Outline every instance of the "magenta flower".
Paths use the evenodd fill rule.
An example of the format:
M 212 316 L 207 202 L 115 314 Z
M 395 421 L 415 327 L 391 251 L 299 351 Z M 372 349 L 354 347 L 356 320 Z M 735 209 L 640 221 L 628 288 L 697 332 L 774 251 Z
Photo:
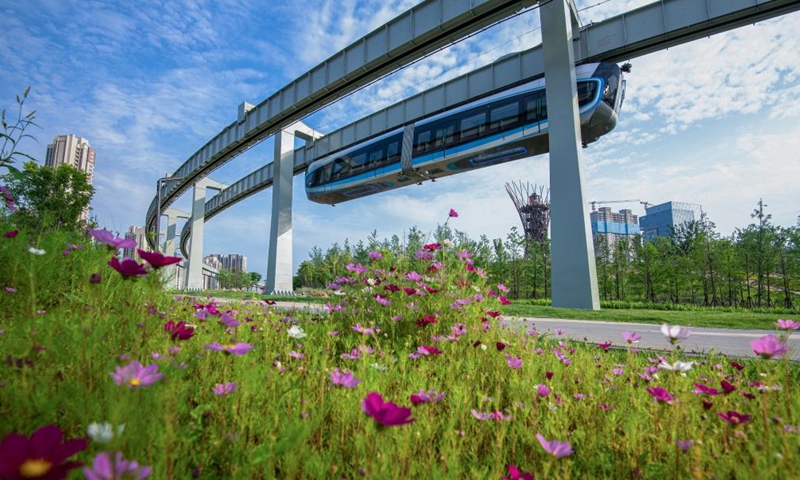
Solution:
M 218 384 L 212 387 L 212 391 L 215 395 L 219 396 L 223 396 L 228 395 L 234 392 L 238 387 L 237 383 L 231 382 L 227 382 L 223 384 Z
M 332 383 L 333 382 L 334 385 L 338 385 L 347 388 L 355 388 L 359 384 L 361 380 L 354 377 L 354 374 L 350 372 L 340 372 L 338 368 L 335 368 L 330 374 Z
M 752 340 L 749 342 L 755 353 L 765 359 L 770 359 L 774 357 L 781 357 L 787 353 L 790 348 L 786 342 L 777 338 L 774 334 L 769 334 L 757 339 Z
M 750 415 L 742 414 L 735 411 L 729 411 L 726 413 L 718 412 L 718 416 L 722 419 L 735 426 L 742 424 L 746 422 L 750 419 Z
M 715 388 L 709 387 L 703 384 L 695 382 L 694 384 L 697 390 L 692 390 L 692 392 L 699 395 L 702 394 L 706 394 L 712 396 L 718 395 L 719 391 Z
M 678 340 L 688 339 L 691 334 L 691 330 L 685 327 L 677 326 L 670 326 L 666 323 L 661 326 L 661 331 L 664 336 L 669 340 L 671 344 L 676 344 Z
M 675 401 L 675 397 L 662 387 L 647 387 L 647 392 L 651 394 L 657 403 L 662 403 L 671 404 Z
M 88 232 L 90 236 L 96 239 L 99 243 L 107 245 L 111 249 L 116 250 L 120 248 L 133 248 L 137 246 L 136 240 L 115 237 L 113 233 L 107 230 L 97 230 L 93 229 Z
M 427 403 L 438 403 L 443 399 L 445 395 L 444 393 L 440 393 L 432 389 L 427 392 L 425 390 L 421 390 L 417 393 L 410 396 L 410 400 L 412 404 L 417 405 Z
M 790 331 L 797 330 L 800 326 L 800 322 L 795 322 L 790 319 L 783 320 L 782 318 L 777 321 L 777 327 L 788 332 Z
M 540 397 L 544 397 L 548 396 L 551 392 L 551 391 L 546 385 L 540 384 L 542 385 L 537 385 L 537 396 Z
M 512 417 L 505 415 L 499 411 L 485 413 L 472 409 L 471 412 L 474 418 L 482 421 L 491 420 L 506 421 L 510 421 Z
M 503 480 L 534 480 L 533 474 L 528 472 L 521 472 L 514 464 L 509 464 L 507 467 L 509 472 L 508 476 L 503 476 Z
M 187 340 L 193 336 L 195 332 L 194 328 L 187 326 L 186 322 L 180 322 L 176 324 L 174 321 L 170 320 L 164 324 L 164 331 L 170 334 L 171 338 L 174 340 Z
M 361 403 L 362 408 L 366 414 L 372 417 L 382 426 L 397 426 L 412 423 L 415 419 L 410 418 L 411 413 L 411 409 L 406 407 L 400 407 L 392 402 L 384 402 L 383 398 L 376 392 L 370 392 Z
M 508 364 L 511 369 L 518 369 L 522 367 L 522 359 L 518 357 L 513 357 L 510 355 L 506 355 L 507 361 Z
M 18 480 L 36 478 L 46 480 L 60 480 L 66 478 L 69 471 L 82 465 L 80 462 L 64 462 L 70 457 L 85 449 L 87 445 L 87 439 L 71 439 L 63 442 L 63 433 L 56 425 L 49 425 L 40 428 L 33 433 L 29 439 L 23 435 L 12 433 L 5 437 L 0 444 L 0 479 Z
M 116 366 L 114 373 L 109 373 L 119 387 L 125 385 L 132 389 L 152 385 L 162 378 L 163 374 L 157 372 L 158 366 L 157 364 L 148 365 L 147 367 L 142 366 L 138 361 L 134 361 L 124 367 Z
M 687 451 L 693 447 L 694 443 L 692 440 L 681 440 L 677 439 L 679 440 L 675 440 L 676 445 L 683 451 Z
M 638 333 L 633 333 L 625 331 L 621 333 L 625 341 L 630 344 L 634 343 L 638 343 L 640 341 L 641 337 Z
M 5 238 L 13 238 L 17 236 L 18 236 L 19 232 L 18 230 L 10 230 L 12 231 L 8 231 L 3 234 Z
M 453 209 L 451 208 L 449 212 L 449 218 L 456 218 L 458 217 L 458 213 Z
M 539 433 L 536 433 L 536 437 L 545 450 L 549 453 L 559 458 L 571 455 L 574 451 L 568 442 L 561 442 L 556 440 L 548 441 Z
M 368 258 L 372 260 L 378 260 L 382 259 L 382 255 L 380 252 L 376 251 L 370 251 L 368 254 Z
M 83 471 L 86 480 L 116 480 L 120 479 L 131 480 L 143 480 L 148 478 L 151 474 L 152 468 L 148 466 L 144 467 L 140 467 L 137 461 L 124 460 L 121 452 L 117 452 L 113 461 L 109 452 L 100 452 L 95 458 L 93 462 L 92 468 L 86 467 Z
M 147 262 L 152 268 L 157 269 L 170 265 L 179 263 L 182 259 L 181 257 L 166 256 L 158 252 L 150 252 L 139 249 L 136 250 L 140 258 Z
M 211 344 L 204 346 L 204 349 L 209 350 L 216 351 L 220 351 L 226 354 L 231 354 L 239 356 L 244 355 L 254 347 L 248 343 L 229 344 L 221 345 L 216 341 Z
M 121 274 L 125 279 L 132 278 L 142 277 L 147 275 L 147 271 L 139 264 L 135 260 L 129 259 L 124 259 L 121 263 L 116 257 L 112 257 L 108 264 L 110 266 Z

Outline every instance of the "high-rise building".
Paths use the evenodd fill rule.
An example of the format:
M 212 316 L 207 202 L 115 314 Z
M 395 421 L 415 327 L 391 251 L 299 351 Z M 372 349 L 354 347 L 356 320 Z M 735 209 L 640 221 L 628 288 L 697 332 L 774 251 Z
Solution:
M 72 134 L 55 136 L 52 143 L 47 146 L 45 165 L 49 167 L 57 167 L 62 164 L 65 163 L 73 166 L 87 175 L 88 182 L 92 185 L 95 163 L 96 151 L 92 148 L 87 140 L 81 137 L 77 137 Z
M 701 205 L 670 201 L 665 203 L 646 208 L 646 215 L 639 218 L 639 225 L 643 233 L 643 239 L 649 240 L 659 236 L 664 237 L 672 237 L 679 226 L 683 226 L 693 221 L 700 219 Z
M 618 241 L 623 238 L 632 238 L 640 233 L 640 229 L 637 221 L 637 215 L 634 215 L 630 209 L 623 209 L 618 212 L 613 212 L 610 207 L 602 207 L 595 211 L 590 212 L 590 220 L 592 232 L 595 243 L 595 255 L 599 257 L 603 255 L 604 250 L 612 254 Z
M 137 255 L 136 250 L 138 249 L 145 250 L 149 250 L 146 241 L 146 231 L 145 227 L 130 226 L 127 233 L 125 234 L 124 238 L 133 240 L 137 243 L 136 247 L 127 248 L 123 249 L 123 258 L 128 258 L 135 259 Z
M 208 256 L 204 257 L 204 263 L 220 270 L 227 270 L 247 272 L 247 259 L 245 255 L 235 254 L 213 254 Z

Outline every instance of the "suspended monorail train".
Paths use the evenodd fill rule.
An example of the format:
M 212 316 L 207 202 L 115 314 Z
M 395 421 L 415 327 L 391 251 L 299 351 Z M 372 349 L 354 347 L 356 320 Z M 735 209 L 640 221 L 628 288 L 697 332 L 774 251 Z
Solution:
M 337 152 L 313 162 L 307 169 L 305 182 L 307 197 L 316 203 L 335 204 L 404 186 L 453 174 L 549 152 L 547 110 L 544 78 L 540 78 L 403 127 Z M 620 67 L 612 63 L 594 63 L 576 66 L 577 91 L 582 141 L 586 145 L 595 141 L 615 127 L 624 97 L 625 83 Z

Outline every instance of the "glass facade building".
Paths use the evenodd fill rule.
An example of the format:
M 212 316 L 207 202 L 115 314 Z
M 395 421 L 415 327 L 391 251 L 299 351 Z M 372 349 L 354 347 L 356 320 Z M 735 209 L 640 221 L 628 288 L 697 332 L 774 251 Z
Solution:
M 701 209 L 700 205 L 671 201 L 665 203 L 646 208 L 646 215 L 639 218 L 639 225 L 644 239 L 649 240 L 658 236 L 665 237 L 672 237 L 677 227 L 700 219 L 700 215 Z
M 632 210 L 627 209 L 623 209 L 618 212 L 613 212 L 610 207 L 603 207 L 590 213 L 590 221 L 595 247 L 595 255 L 599 257 L 603 255 L 603 249 L 610 253 L 613 252 L 618 241 L 622 238 L 632 238 L 640 233 L 640 228 L 637 221 L 637 215 L 633 215 Z

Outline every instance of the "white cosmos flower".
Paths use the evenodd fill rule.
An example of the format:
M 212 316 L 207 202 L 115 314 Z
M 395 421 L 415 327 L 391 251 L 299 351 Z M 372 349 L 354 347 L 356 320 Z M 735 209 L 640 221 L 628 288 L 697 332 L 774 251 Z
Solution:
M 100 443 L 109 443 L 114 437 L 114 431 L 113 427 L 110 423 L 107 422 L 103 423 L 92 423 L 87 426 L 87 435 L 94 441 Z M 116 435 L 121 435 L 125 428 L 125 424 L 121 424 L 116 429 Z
M 674 344 L 679 340 L 690 338 L 691 332 L 689 328 L 678 326 L 671 326 L 665 323 L 661 326 L 661 330 L 662 334 Z
M 38 249 L 33 247 L 31 247 L 27 250 L 31 253 L 37 255 L 45 255 L 46 251 L 42 249 Z
M 304 332 L 302 328 L 301 328 L 296 325 L 292 325 L 288 330 L 288 335 L 293 338 L 297 339 L 301 339 L 305 337 L 306 337 L 306 333 Z
M 672 364 L 666 362 L 662 362 L 658 365 L 659 369 L 663 369 L 673 371 L 680 373 L 685 376 L 685 372 L 691 370 L 695 362 L 687 362 L 677 361 Z

